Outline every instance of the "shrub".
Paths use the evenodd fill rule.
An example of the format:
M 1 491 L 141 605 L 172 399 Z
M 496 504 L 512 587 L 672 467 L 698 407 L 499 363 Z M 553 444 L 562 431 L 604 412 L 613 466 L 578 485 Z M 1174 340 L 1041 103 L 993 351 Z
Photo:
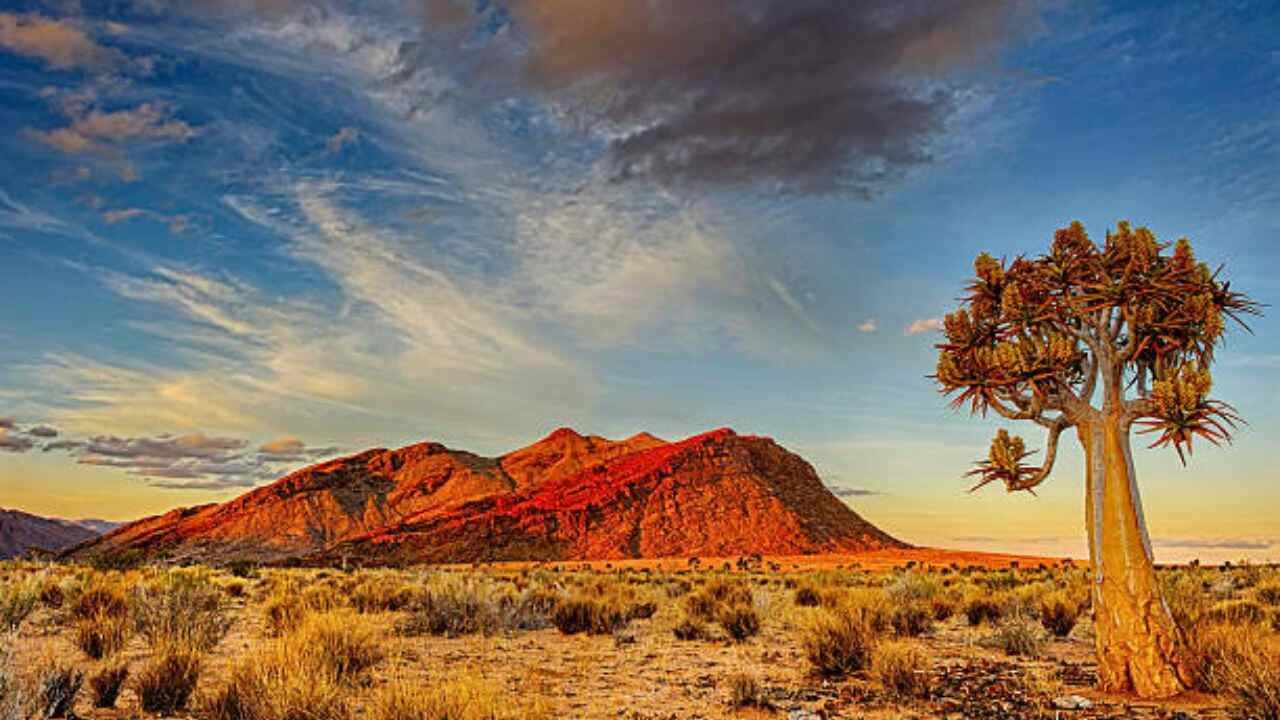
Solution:
M 1271 582 L 1257 587 L 1254 592 L 1255 597 L 1259 603 L 1274 607 L 1280 607 L 1280 582 Z
M 995 644 L 1009 656 L 1037 657 L 1041 652 L 1043 645 L 1043 641 L 1038 624 L 1020 615 L 1006 619 L 998 625 L 994 638 Z
M 933 620 L 933 610 L 931 605 L 926 605 L 924 600 L 913 600 L 897 606 L 892 611 L 890 615 L 890 623 L 897 635 L 911 637 L 922 635 L 931 629 Z
M 687 641 L 704 639 L 707 635 L 705 624 L 699 619 L 691 617 L 687 615 L 683 615 L 680 621 L 672 629 L 673 635 L 679 640 Z
M 286 642 L 299 650 L 302 655 L 320 669 L 342 682 L 353 682 L 383 659 L 382 639 L 379 626 L 373 621 L 350 610 L 344 609 L 310 615 Z
M 0 630 L 16 631 L 26 618 L 33 612 L 39 601 L 39 594 L 27 584 L 20 584 L 14 583 L 0 586 Z
M 153 645 L 182 645 L 200 652 L 208 651 L 217 645 L 230 629 L 230 620 L 224 609 L 225 598 L 219 586 L 204 575 L 182 570 L 172 570 L 154 582 L 138 586 L 134 591 L 133 610 L 136 629 Z
M 721 611 L 718 622 L 732 640 L 741 642 L 758 634 L 761 626 L 761 619 L 759 614 L 753 607 L 745 605 L 733 605 Z
M 499 692 L 487 685 L 468 679 L 458 679 L 434 685 L 399 682 L 392 683 L 374 695 L 366 711 L 367 720 L 546 720 L 552 715 L 544 708 L 526 703 L 514 702 L 507 694 Z
M 1210 693 L 1218 693 L 1224 691 L 1229 683 L 1231 668 L 1240 666 L 1258 652 L 1251 632 L 1238 626 L 1224 623 L 1205 623 L 1197 626 L 1195 631 L 1187 635 L 1187 649 L 1197 688 Z
M 80 594 L 71 607 L 71 617 L 82 620 L 105 617 L 120 618 L 128 618 L 129 604 L 125 591 L 117 584 L 99 580 L 93 582 Z
M 1004 604 L 997 598 L 985 593 L 975 593 L 965 601 L 964 612 L 970 626 L 977 626 L 984 623 L 994 624 L 1003 618 L 1005 611 Z
M 1060 590 L 1048 593 L 1039 599 L 1039 612 L 1041 625 L 1049 632 L 1058 638 L 1067 637 L 1074 628 L 1083 611 L 1083 605 L 1077 602 L 1064 591 Z
M 394 612 L 407 607 L 414 598 L 413 589 L 396 576 L 384 574 L 373 574 L 362 578 L 350 591 L 349 598 L 352 606 L 360 613 Z
M 931 687 L 929 656 L 914 643 L 901 641 L 891 641 L 878 644 L 872 652 L 870 662 L 871 673 L 887 693 L 901 697 L 924 697 L 928 695 Z
M 164 646 L 157 649 L 151 658 L 136 675 L 135 687 L 142 709 L 147 712 L 165 715 L 169 715 L 186 708 L 199 680 L 202 664 L 202 656 L 192 648 L 177 646 Z
M 123 686 L 129 675 L 128 663 L 121 661 L 105 665 L 89 678 L 89 684 L 94 707 L 102 709 L 114 707 Z
M 796 589 L 794 596 L 794 604 L 801 607 L 815 607 L 821 604 L 821 597 L 817 588 L 812 585 L 806 584 Z
M 1236 601 L 1226 601 L 1213 605 L 1203 616 L 1203 621 L 1211 623 L 1249 626 L 1260 624 L 1266 617 L 1266 612 L 1263 607 L 1256 602 L 1249 600 L 1238 600 Z
M 729 704 L 733 708 L 753 707 L 762 708 L 768 706 L 763 687 L 756 677 L 740 672 L 732 674 L 728 679 L 730 694 Z
M 289 593 L 277 592 L 269 596 L 263 605 L 263 611 L 265 618 L 265 625 L 269 636 L 278 637 L 293 631 L 299 626 L 309 610 L 300 596 Z
M 232 669 L 227 685 L 211 696 L 205 707 L 206 714 L 213 720 L 348 720 L 351 714 L 348 702 L 349 690 L 330 673 L 319 667 L 297 646 L 282 642 L 277 642 L 255 652 Z
M 801 638 L 801 643 L 807 658 L 816 671 L 825 676 L 838 676 L 866 669 L 877 638 L 875 632 L 865 618 L 850 610 L 823 611 L 814 619 Z
M 598 635 L 611 634 L 625 626 L 627 622 L 626 610 L 618 603 L 611 599 L 596 599 L 578 596 L 564 599 L 557 607 L 552 616 L 552 621 L 556 628 L 565 634 L 585 633 Z
M 74 667 L 52 659 L 46 659 L 37 671 L 36 679 L 38 684 L 38 714 L 45 718 L 67 718 L 72 710 L 77 696 L 83 684 L 83 673 Z
M 94 617 L 78 620 L 73 628 L 73 641 L 91 659 L 98 660 L 108 657 L 122 650 L 127 645 L 131 632 L 128 618 L 105 615 L 99 615 Z
M 41 585 L 39 591 L 39 600 L 46 607 L 54 610 L 61 609 L 66 599 L 64 590 L 61 585 L 51 579 L 46 579 Z
M 1258 643 L 1253 652 L 1239 658 L 1237 662 L 1225 668 L 1225 689 L 1235 702 L 1243 717 L 1249 717 L 1258 720 L 1280 720 L 1280 649 L 1274 640 L 1269 647 Z
M 90 557 L 87 563 L 93 568 L 101 572 L 108 572 L 112 571 L 125 572 L 139 568 L 146 562 L 146 556 L 142 551 L 131 549 L 130 550 L 103 552 Z
M 439 635 L 454 637 L 480 633 L 493 634 L 502 628 L 502 618 L 495 604 L 482 587 L 474 583 L 450 582 L 439 586 L 424 589 L 408 604 L 409 614 L 399 625 L 400 633 L 407 635 Z

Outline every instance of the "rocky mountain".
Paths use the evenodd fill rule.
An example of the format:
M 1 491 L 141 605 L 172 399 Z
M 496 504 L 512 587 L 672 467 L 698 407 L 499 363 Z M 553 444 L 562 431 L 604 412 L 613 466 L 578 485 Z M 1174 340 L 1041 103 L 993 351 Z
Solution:
M 427 442 L 395 450 L 376 449 L 306 468 L 224 504 L 182 509 L 125 526 L 72 552 L 78 556 L 133 549 L 174 560 L 283 562 L 291 561 L 395 564 L 505 560 L 612 559 L 637 557 L 771 555 L 846 552 L 904 546 L 868 523 L 826 489 L 809 463 L 767 439 L 720 430 L 671 443 L 643 433 L 619 442 L 562 429 L 530 446 L 493 459 Z
M 54 552 L 60 551 L 97 537 L 99 533 L 75 523 L 63 520 L 40 517 L 15 510 L 0 509 L 0 559 L 8 559 L 18 557 L 32 549 Z

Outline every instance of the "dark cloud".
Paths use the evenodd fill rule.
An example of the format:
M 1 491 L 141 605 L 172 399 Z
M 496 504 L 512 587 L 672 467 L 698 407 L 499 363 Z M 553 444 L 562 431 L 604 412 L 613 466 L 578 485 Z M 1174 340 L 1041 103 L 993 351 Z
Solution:
M 9 417 L 0 417 L 0 429 L 4 429 L 11 430 L 16 428 L 17 422 L 15 418 Z
M 956 72 L 994 61 L 1007 41 L 1037 26 L 1039 14 L 1031 0 L 864 0 L 856 3 L 824 0 L 511 0 L 485 5 L 481 28 L 506 22 L 515 32 L 497 33 L 484 51 L 518 65 L 523 81 L 560 105 L 574 120 L 610 138 L 609 160 L 616 178 L 651 176 L 668 182 L 768 183 L 789 191 L 849 191 L 872 195 L 908 168 L 930 161 L 932 146 L 956 108 L 946 83 Z M 449 0 L 425 0 L 429 22 L 456 21 L 467 4 Z M 524 38 L 528 47 L 512 48 L 508 37 Z
M 298 438 L 286 437 L 264 444 L 254 451 L 244 439 L 210 436 L 200 433 L 181 435 L 160 435 L 152 437 L 124 437 L 101 435 L 82 440 L 62 440 L 44 443 L 42 451 L 66 451 L 80 464 L 120 469 L 148 480 L 156 487 L 209 490 L 246 487 L 280 476 L 290 463 L 302 463 L 338 453 L 335 447 L 309 447 Z
M 27 434 L 33 437 L 44 438 L 53 438 L 58 436 L 59 432 L 56 428 L 46 425 L 38 425 L 27 429 Z
M 863 488 L 859 488 L 836 486 L 828 486 L 828 489 L 835 495 L 842 498 L 861 497 L 884 495 L 884 492 Z
M 0 452 L 20 453 L 24 453 L 31 450 L 35 445 L 35 441 L 25 435 L 16 432 L 10 427 L 0 426 Z
M 299 462 L 318 459 L 335 455 L 339 449 L 335 447 L 309 447 L 298 438 L 291 436 L 286 436 L 263 444 L 258 449 L 258 458 L 265 462 Z

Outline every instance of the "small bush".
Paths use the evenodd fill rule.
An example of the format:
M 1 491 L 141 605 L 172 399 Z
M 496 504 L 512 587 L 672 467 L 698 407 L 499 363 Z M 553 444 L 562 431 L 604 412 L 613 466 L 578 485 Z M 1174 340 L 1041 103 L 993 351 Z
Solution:
M 16 631 L 23 622 L 34 610 L 39 602 L 39 594 L 30 585 L 17 583 L 0 586 L 0 630 L 11 631 Z
M 46 659 L 37 672 L 39 715 L 45 718 L 64 718 L 70 715 L 84 679 L 83 673 L 74 667 L 52 659 Z
M 73 641 L 91 659 L 98 660 L 108 657 L 124 649 L 131 635 L 131 627 L 127 618 L 104 615 L 76 621 L 73 630 Z
M 160 647 L 136 675 L 135 687 L 142 709 L 147 712 L 164 715 L 171 715 L 186 708 L 199 680 L 202 664 L 201 655 L 193 649 L 176 646 Z
M 100 572 L 125 572 L 142 567 L 146 562 L 146 556 L 141 550 L 129 550 L 105 552 L 94 555 L 88 559 L 88 563 L 91 567 Z
M 1022 616 L 1016 616 L 999 623 L 994 638 L 995 644 L 1004 651 L 1007 655 L 1025 657 L 1039 657 L 1043 647 L 1043 641 L 1038 624 Z
M 586 633 L 600 635 L 612 634 L 627 624 L 626 610 L 615 601 L 608 599 L 597 599 L 578 596 L 564 599 L 553 612 L 552 621 L 556 628 L 565 634 Z
M 1240 658 L 1238 662 L 1225 669 L 1225 689 L 1235 702 L 1242 716 L 1262 720 L 1280 720 L 1280 648 L 1274 639 L 1269 647 L 1258 643 L 1253 652 Z
M 1256 602 L 1250 600 L 1223 601 L 1211 607 L 1203 616 L 1203 621 L 1211 623 L 1247 626 L 1261 624 L 1266 618 L 1266 610 Z
M 375 622 L 350 610 L 337 610 L 308 616 L 296 632 L 286 641 L 295 646 L 318 667 L 342 682 L 353 682 L 383 659 L 384 654 L 380 628 Z
M 742 642 L 758 634 L 761 627 L 761 617 L 754 607 L 743 605 L 734 605 L 724 609 L 717 620 L 722 628 L 731 639 L 737 642 Z
M 349 593 L 350 604 L 359 612 L 364 613 L 391 612 L 398 611 L 408 606 L 414 599 L 413 589 L 399 578 L 391 575 L 368 575 L 355 585 Z
M 856 613 L 846 610 L 824 611 L 817 616 L 803 634 L 801 644 L 810 663 L 818 673 L 827 676 L 839 676 L 863 670 L 867 667 L 877 640 L 875 632 L 865 618 Z
M 758 708 L 769 707 L 765 696 L 763 687 L 757 678 L 745 673 L 736 673 L 727 678 L 730 692 L 729 705 L 733 708 L 754 707 Z
M 119 585 L 97 580 L 84 590 L 71 606 L 71 615 L 74 619 L 83 620 L 106 617 L 117 618 L 127 618 L 129 613 L 129 603 L 125 592 Z
M 399 682 L 392 683 L 374 695 L 366 711 L 368 720 L 548 720 L 551 716 L 547 709 L 528 703 L 514 702 L 510 696 L 486 685 L 469 679 L 459 679 L 433 685 Z
M 503 617 L 492 598 L 477 583 L 451 582 L 440 586 L 424 589 L 408 604 L 409 614 L 399 625 L 400 633 L 407 635 L 438 635 L 454 637 L 476 634 L 494 634 L 503 628 Z
M 812 585 L 806 584 L 796 589 L 794 596 L 794 604 L 801 607 L 816 607 L 820 605 L 821 601 L 821 597 L 817 588 Z
M 136 629 L 154 646 L 165 645 L 184 646 L 200 652 L 206 652 L 214 648 L 228 632 L 231 622 L 224 609 L 225 597 L 219 586 L 204 575 L 183 570 L 171 570 L 157 581 L 139 586 L 135 589 L 132 608 Z
M 994 624 L 1000 621 L 1005 613 L 1004 603 L 1000 599 L 984 593 L 979 593 L 971 596 L 965 601 L 964 612 L 970 626 L 977 626 L 981 624 Z
M 1041 625 L 1054 636 L 1061 638 L 1067 637 L 1075 627 L 1083 610 L 1083 605 L 1074 600 L 1064 591 L 1060 590 L 1048 593 L 1039 599 L 1039 612 Z
M 870 667 L 872 675 L 887 693 L 900 697 L 924 697 L 929 694 L 931 686 L 930 670 L 931 666 L 928 655 L 913 642 L 891 641 L 878 644 L 871 654 Z
M 927 600 L 914 600 L 895 606 L 890 615 L 890 622 L 897 635 L 907 637 L 915 637 L 926 633 L 931 629 L 933 621 L 933 609 L 931 605 L 926 605 Z
M 1255 597 L 1259 603 L 1269 606 L 1276 607 L 1280 607 L 1280 582 L 1271 582 L 1257 587 L 1254 592 Z
M 105 665 L 89 678 L 89 684 L 94 707 L 104 709 L 114 707 L 125 682 L 130 674 L 127 662 L 120 661 L 115 663 Z
M 1252 633 L 1241 627 L 1224 623 L 1204 623 L 1197 626 L 1196 630 L 1188 635 L 1187 649 L 1197 688 L 1210 693 L 1221 693 L 1227 688 L 1232 668 L 1241 666 L 1251 656 L 1258 652 Z
M 292 643 L 278 642 L 258 650 L 233 668 L 227 685 L 211 696 L 204 710 L 212 720 L 349 720 L 351 713 L 348 701 L 350 690 L 331 673 L 317 666 L 314 660 Z
M 694 618 L 684 614 L 681 619 L 672 629 L 673 634 L 678 640 L 687 641 L 704 639 L 707 635 L 706 626 L 700 619 Z

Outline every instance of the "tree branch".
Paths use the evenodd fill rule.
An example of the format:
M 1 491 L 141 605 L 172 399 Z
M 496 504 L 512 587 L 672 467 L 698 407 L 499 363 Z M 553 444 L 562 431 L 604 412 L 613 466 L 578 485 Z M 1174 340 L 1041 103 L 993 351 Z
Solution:
M 1056 460 L 1060 436 L 1063 431 L 1072 425 L 1063 418 L 1050 427 L 1046 443 L 1045 457 L 1041 468 L 1028 478 L 1019 480 L 1007 487 L 1008 491 L 1012 492 L 1025 490 L 1034 494 L 1034 488 L 1043 483 L 1052 473 Z

